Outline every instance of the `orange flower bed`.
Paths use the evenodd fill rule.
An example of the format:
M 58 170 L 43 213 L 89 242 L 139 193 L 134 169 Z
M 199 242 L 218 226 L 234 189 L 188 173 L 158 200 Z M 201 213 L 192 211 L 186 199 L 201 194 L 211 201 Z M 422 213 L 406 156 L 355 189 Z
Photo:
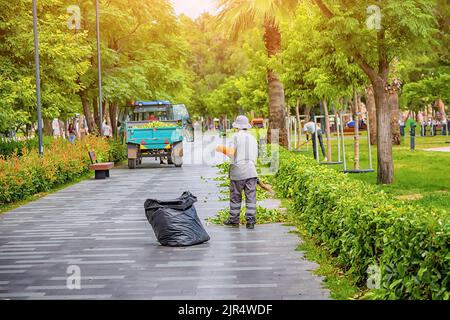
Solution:
M 44 157 L 40 156 L 37 150 L 28 151 L 24 149 L 21 158 L 14 154 L 8 157 L 0 157 L 0 205 L 11 203 L 25 199 L 30 196 L 40 192 L 45 192 L 58 185 L 69 182 L 85 174 L 89 171 L 89 167 L 90 162 L 88 154 L 88 150 L 94 150 L 99 161 L 110 161 L 110 145 L 106 140 L 96 137 L 86 137 L 84 140 L 71 144 L 63 139 L 55 139 L 50 146 L 44 150 Z

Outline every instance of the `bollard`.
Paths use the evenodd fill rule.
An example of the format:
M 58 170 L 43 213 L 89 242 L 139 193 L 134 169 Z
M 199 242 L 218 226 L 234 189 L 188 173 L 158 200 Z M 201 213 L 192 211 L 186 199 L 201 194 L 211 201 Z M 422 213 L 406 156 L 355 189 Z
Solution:
M 411 125 L 410 132 L 410 150 L 415 150 L 415 129 L 416 125 L 412 123 Z

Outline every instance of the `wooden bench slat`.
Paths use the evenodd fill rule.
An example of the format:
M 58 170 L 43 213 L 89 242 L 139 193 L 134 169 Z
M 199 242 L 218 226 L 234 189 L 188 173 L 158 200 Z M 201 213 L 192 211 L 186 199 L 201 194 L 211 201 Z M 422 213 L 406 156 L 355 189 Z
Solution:
M 114 163 L 110 162 L 112 163 L 98 163 L 90 165 L 89 168 L 92 170 L 108 170 L 113 168 L 114 167 Z

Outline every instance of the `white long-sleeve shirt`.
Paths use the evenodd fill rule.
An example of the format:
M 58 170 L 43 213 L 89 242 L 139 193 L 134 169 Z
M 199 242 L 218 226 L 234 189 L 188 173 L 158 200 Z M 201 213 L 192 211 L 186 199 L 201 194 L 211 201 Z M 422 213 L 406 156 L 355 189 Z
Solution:
M 244 180 L 257 177 L 256 163 L 258 156 L 258 144 L 254 136 L 251 135 L 248 131 L 244 130 L 240 130 L 234 135 L 233 140 L 233 146 L 236 151 L 231 163 L 230 174 L 230 180 Z
M 303 130 L 305 131 L 303 132 L 308 132 L 312 134 L 314 134 L 316 131 L 317 126 L 316 125 L 313 121 L 309 121 L 311 122 L 306 123 Z

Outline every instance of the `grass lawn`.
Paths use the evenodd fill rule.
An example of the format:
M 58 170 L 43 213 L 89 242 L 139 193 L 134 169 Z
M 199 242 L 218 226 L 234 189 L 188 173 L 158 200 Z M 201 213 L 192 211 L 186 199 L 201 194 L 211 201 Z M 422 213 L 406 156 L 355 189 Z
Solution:
M 450 153 L 425 151 L 424 149 L 440 147 L 450 147 L 445 136 L 427 137 L 416 136 L 416 150 L 410 151 L 410 137 L 406 136 L 402 141 L 402 145 L 393 147 L 395 178 L 394 184 L 379 187 L 398 199 L 428 207 L 433 207 L 443 209 L 450 212 Z M 363 131 L 360 144 L 360 157 L 361 169 L 365 169 L 369 167 L 368 155 L 368 146 L 366 138 L 366 132 Z M 345 141 L 346 149 L 347 169 L 353 169 L 354 154 L 353 141 L 353 136 L 346 136 Z M 350 178 L 362 180 L 370 184 L 376 184 L 376 172 L 373 173 L 357 174 L 350 174 Z M 376 146 L 372 146 L 373 167 L 376 171 L 377 165 L 377 159 Z M 337 142 L 335 138 L 332 140 L 333 152 L 333 160 L 337 161 Z M 311 144 L 308 151 L 305 155 L 313 157 Z M 337 170 L 344 170 L 342 165 L 332 166 Z M 324 135 L 324 144 L 326 149 L 327 143 Z M 323 159 L 320 152 L 319 152 L 321 159 Z

